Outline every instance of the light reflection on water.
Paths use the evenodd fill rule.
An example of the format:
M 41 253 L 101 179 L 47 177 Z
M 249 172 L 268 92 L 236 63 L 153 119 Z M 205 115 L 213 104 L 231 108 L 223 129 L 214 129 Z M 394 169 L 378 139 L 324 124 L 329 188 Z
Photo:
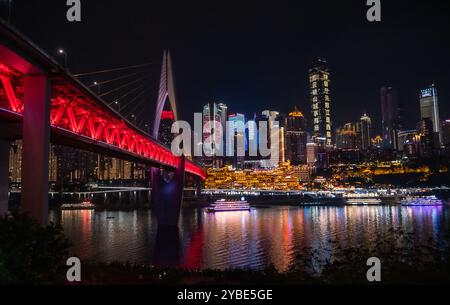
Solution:
M 350 207 L 316 207 L 279 207 L 255 209 L 250 212 L 230 212 L 211 214 L 204 213 L 201 209 L 189 209 L 183 210 L 180 223 L 180 230 L 158 231 L 152 211 L 114 212 L 66 211 L 51 214 L 51 219 L 56 222 L 60 221 L 73 244 L 73 252 L 84 260 L 107 262 L 126 262 L 178 266 L 189 268 L 211 268 L 215 269 L 244 268 L 257 269 L 272 265 L 279 271 L 287 271 L 295 266 L 298 255 L 314 253 L 322 261 L 330 260 L 341 249 L 352 247 L 372 249 L 376 246 L 376 235 L 393 234 L 391 229 L 400 229 L 407 233 L 412 233 L 413 244 L 399 239 L 400 246 L 408 251 L 413 251 L 415 246 L 431 242 L 434 247 L 445 248 L 449 242 L 443 234 L 450 229 L 449 210 L 443 207 L 356 206 Z M 320 270 L 320 264 L 314 267 Z

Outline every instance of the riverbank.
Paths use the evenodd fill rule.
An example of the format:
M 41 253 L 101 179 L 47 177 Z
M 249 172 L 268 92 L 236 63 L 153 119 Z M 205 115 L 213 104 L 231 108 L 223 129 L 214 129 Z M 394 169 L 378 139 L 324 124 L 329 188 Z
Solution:
M 170 268 L 159 268 L 151 266 L 115 263 L 109 264 L 86 264 L 82 269 L 83 279 L 81 285 L 206 285 L 223 285 L 227 286 L 240 285 L 343 285 L 347 284 L 358 285 L 368 285 L 366 262 L 364 258 L 353 254 L 344 261 L 339 260 L 329 264 L 320 275 L 313 275 L 305 268 L 282 273 L 271 267 L 261 270 L 197 270 Z M 448 261 L 418 261 L 414 263 L 401 257 L 384 260 L 382 267 L 382 282 L 378 284 L 389 285 L 409 285 L 450 284 L 450 266 Z

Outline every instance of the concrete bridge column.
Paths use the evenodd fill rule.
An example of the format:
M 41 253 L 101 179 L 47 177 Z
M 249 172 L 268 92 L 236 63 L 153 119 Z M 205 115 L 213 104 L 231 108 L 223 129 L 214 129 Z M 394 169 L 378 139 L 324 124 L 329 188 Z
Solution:
M 4 216 L 8 210 L 8 204 L 9 198 L 8 194 L 9 190 L 9 161 L 10 147 L 10 143 L 7 141 L 0 140 L 0 217 Z
M 37 75 L 39 76 L 25 76 L 23 127 L 23 143 L 22 166 L 22 198 L 21 207 L 24 212 L 28 213 L 36 220 L 43 225 L 46 225 L 48 221 L 48 190 L 50 125 L 50 84 L 47 76 Z
M 180 162 L 171 179 L 169 179 L 169 174 L 164 172 L 165 171 L 156 168 L 152 168 L 151 173 L 152 192 L 151 193 L 152 203 L 155 208 L 158 224 L 158 226 L 171 226 L 173 227 L 178 225 L 181 206 L 183 199 L 185 164 L 185 157 L 181 157 Z

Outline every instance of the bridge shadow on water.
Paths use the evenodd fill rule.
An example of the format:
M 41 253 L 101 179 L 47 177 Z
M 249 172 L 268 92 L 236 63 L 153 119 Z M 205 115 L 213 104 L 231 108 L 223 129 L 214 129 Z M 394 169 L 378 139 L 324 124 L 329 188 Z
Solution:
M 180 266 L 181 262 L 181 244 L 179 232 L 179 228 L 170 226 L 161 226 L 157 228 L 157 232 L 154 249 L 153 264 L 156 267 L 162 267 L 160 268 L 169 267 Z

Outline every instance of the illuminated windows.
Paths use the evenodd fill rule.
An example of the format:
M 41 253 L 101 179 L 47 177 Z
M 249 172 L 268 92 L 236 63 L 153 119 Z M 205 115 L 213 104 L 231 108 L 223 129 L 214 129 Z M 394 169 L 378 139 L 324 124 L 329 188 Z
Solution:
M 331 145 L 331 133 L 332 123 L 331 114 L 330 83 L 330 77 L 327 65 L 326 60 L 322 58 L 318 58 L 313 64 L 309 71 L 311 107 L 314 127 L 314 136 L 322 138 L 326 138 L 326 143 Z

